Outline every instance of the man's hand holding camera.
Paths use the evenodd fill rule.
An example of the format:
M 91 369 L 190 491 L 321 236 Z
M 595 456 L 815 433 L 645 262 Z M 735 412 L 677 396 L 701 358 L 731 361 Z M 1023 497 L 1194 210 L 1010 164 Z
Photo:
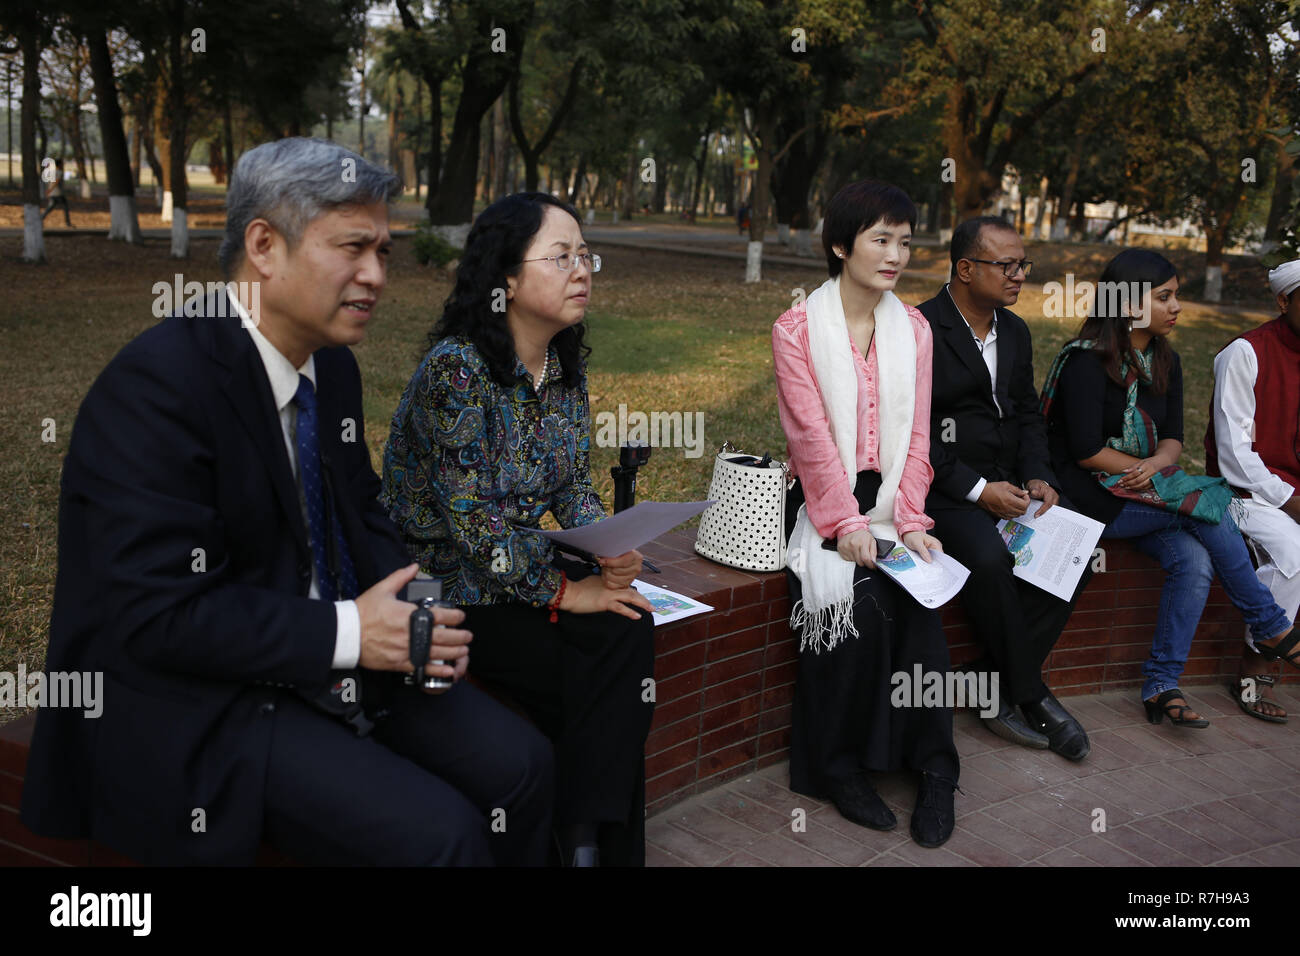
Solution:
M 387 576 L 356 598 L 361 625 L 360 666 L 371 670 L 410 672 L 410 618 L 418 605 L 398 599 L 396 595 L 414 578 L 419 569 L 418 564 L 413 563 Z M 464 619 L 464 613 L 457 608 L 433 607 L 435 626 L 433 630 L 429 659 L 448 662 L 439 666 L 431 663 L 425 666 L 425 675 L 459 680 L 464 677 L 468 666 L 471 632 L 456 628 Z

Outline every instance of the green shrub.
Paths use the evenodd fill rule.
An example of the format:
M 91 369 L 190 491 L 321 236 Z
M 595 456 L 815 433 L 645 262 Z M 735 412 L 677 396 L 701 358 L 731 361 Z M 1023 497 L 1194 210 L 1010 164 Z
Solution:
M 418 261 L 423 265 L 432 264 L 437 267 L 441 267 L 461 256 L 463 250 L 454 246 L 433 230 L 432 225 L 426 221 L 418 226 L 414 240 L 414 248 Z

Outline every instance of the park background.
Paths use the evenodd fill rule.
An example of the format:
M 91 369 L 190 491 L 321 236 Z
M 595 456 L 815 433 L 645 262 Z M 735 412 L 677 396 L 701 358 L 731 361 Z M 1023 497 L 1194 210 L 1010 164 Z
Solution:
M 1033 328 L 1039 384 L 1056 349 L 1078 329 L 1083 312 L 1050 308 L 1051 283 L 1091 282 L 1122 244 L 1158 247 L 1180 265 L 1186 309 L 1173 340 L 1186 368 L 1185 467 L 1201 471 L 1213 355 L 1230 337 L 1273 316 L 1266 266 L 1296 255 L 1300 97 L 1300 4 L 1275 0 L 845 2 L 487 0 L 483 2 L 31 2 L 10 0 L 0 14 L 0 57 L 5 93 L 0 129 L 0 278 L 5 289 L 0 366 L 0 671 L 38 670 L 44 661 L 57 552 L 57 481 L 77 408 L 96 375 L 123 344 L 155 322 L 156 283 L 214 280 L 227 172 L 244 148 L 284 135 L 325 135 L 399 171 L 407 190 L 392 212 L 397 241 L 382 302 L 358 356 L 365 386 L 366 440 L 377 468 L 392 412 L 451 284 L 449 270 L 474 214 L 495 198 L 529 187 L 562 194 L 583 213 L 591 246 L 605 258 L 588 311 L 592 412 L 704 412 L 704 456 L 687 459 L 682 448 L 657 448 L 641 474 L 640 499 L 701 498 L 707 491 L 714 451 L 725 440 L 749 452 L 784 453 L 771 371 L 770 324 L 826 276 L 817 229 L 824 204 L 841 184 L 868 176 L 902 185 L 921 209 L 914 254 L 898 290 L 913 305 L 935 294 L 947 276 L 946 241 L 955 222 L 985 212 L 1004 216 L 1020 230 L 1035 268 L 1015 309 Z M 54 159 L 63 158 L 73 229 L 58 210 L 40 220 Z M 608 505 L 616 448 L 593 454 L 593 475 Z

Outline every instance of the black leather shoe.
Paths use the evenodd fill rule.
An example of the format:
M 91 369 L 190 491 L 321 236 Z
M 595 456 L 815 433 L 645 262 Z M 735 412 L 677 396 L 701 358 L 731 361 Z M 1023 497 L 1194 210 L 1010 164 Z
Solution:
M 865 772 L 860 772 L 845 779 L 833 781 L 829 787 L 830 797 L 840 814 L 846 819 L 859 825 L 876 830 L 885 831 L 894 829 L 897 823 L 896 816 L 885 804 L 870 782 Z
M 947 777 L 923 771 L 911 820 L 910 830 L 913 840 L 923 847 L 931 848 L 940 846 L 950 838 L 955 825 L 955 809 L 953 792 L 957 787 L 956 782 Z
M 1021 715 L 1017 707 L 1000 697 L 998 714 L 990 718 L 981 716 L 981 720 L 986 728 L 996 735 L 1010 742 L 1035 749 L 1048 749 L 1049 745 L 1048 737 L 1032 728 Z
M 1036 702 L 1020 705 L 1030 726 L 1047 737 L 1051 751 L 1073 761 L 1082 760 L 1090 752 L 1090 743 L 1085 731 L 1079 723 L 1049 691 L 1045 697 Z

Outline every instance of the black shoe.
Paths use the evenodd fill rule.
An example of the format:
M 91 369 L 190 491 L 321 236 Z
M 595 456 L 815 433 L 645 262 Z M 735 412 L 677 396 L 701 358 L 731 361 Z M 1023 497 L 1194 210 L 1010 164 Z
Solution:
M 596 829 L 593 825 L 572 825 L 553 832 L 561 867 L 600 867 L 599 847 L 595 845 Z
M 873 787 L 864 771 L 844 779 L 832 781 L 829 789 L 831 800 L 844 818 L 859 825 L 876 830 L 887 831 L 895 828 L 897 820 L 894 814 L 885 804 Z
M 1090 751 L 1090 743 L 1085 731 L 1079 723 L 1049 691 L 1040 701 L 1020 705 L 1030 727 L 1047 736 L 1050 750 L 1072 761 L 1082 760 Z
M 999 698 L 999 713 L 994 717 L 980 717 L 983 725 L 996 735 L 1010 742 L 1035 749 L 1048 749 L 1049 745 L 1048 737 L 1032 728 L 1021 715 L 1018 709 L 1003 698 Z
M 953 791 L 958 787 L 950 778 L 923 770 L 911 821 L 910 829 L 913 840 L 921 846 L 931 848 L 940 846 L 948 840 L 955 826 L 955 811 Z

